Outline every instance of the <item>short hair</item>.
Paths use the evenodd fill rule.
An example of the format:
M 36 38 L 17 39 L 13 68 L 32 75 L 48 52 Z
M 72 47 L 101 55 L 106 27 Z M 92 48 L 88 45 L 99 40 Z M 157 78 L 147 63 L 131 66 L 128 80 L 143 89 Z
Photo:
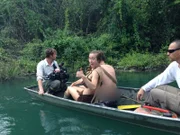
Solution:
M 176 46 L 180 48 L 180 39 L 177 39 L 172 42 L 172 43 L 176 43 Z
M 100 61 L 105 61 L 106 59 L 106 58 L 103 51 L 101 50 L 97 51 L 99 52 L 97 57 L 99 57 Z
M 48 58 L 52 55 L 57 53 L 57 51 L 56 50 L 52 48 L 48 48 L 48 50 L 47 48 L 45 52 L 46 58 Z
M 105 59 L 106 59 L 103 51 L 99 50 L 94 50 L 89 53 L 92 53 L 97 54 L 97 56 L 96 57 L 98 62 L 105 61 Z

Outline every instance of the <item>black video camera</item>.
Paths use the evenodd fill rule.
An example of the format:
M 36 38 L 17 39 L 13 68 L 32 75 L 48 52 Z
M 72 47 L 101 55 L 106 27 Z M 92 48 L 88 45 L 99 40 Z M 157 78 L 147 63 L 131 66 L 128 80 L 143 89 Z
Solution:
M 67 82 L 69 78 L 69 73 L 68 75 L 67 70 L 64 66 L 63 68 L 64 63 L 62 63 L 58 66 L 60 67 L 60 72 L 52 72 L 52 73 L 48 75 L 48 78 L 51 80 L 59 80 L 61 82 L 60 86 L 60 90 L 63 91 L 65 91 L 67 89 L 67 85 L 66 82 Z M 55 65 L 56 64 L 53 64 L 54 70 L 57 68 Z
M 63 68 L 64 63 L 62 63 L 58 66 L 60 67 L 60 72 L 53 72 L 48 75 L 48 78 L 51 80 L 60 80 L 60 82 L 65 83 L 67 82 L 69 78 L 69 73 L 68 75 L 67 70 L 64 66 Z M 56 68 L 56 67 L 54 63 L 53 66 L 55 70 Z

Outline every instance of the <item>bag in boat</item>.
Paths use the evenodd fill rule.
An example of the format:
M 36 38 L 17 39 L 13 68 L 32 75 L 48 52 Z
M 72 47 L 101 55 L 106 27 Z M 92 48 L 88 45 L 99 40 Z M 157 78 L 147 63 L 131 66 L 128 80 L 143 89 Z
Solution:
M 163 116 L 167 117 L 178 118 L 177 114 L 175 114 L 175 113 L 168 110 L 156 107 L 149 106 L 145 105 L 144 105 L 140 107 L 135 110 L 134 111 L 134 112 L 146 114 L 150 114 L 154 115 Z
M 112 100 L 114 101 L 103 101 L 96 103 L 93 104 L 97 105 L 110 107 L 112 107 L 116 108 L 117 106 L 117 100 Z

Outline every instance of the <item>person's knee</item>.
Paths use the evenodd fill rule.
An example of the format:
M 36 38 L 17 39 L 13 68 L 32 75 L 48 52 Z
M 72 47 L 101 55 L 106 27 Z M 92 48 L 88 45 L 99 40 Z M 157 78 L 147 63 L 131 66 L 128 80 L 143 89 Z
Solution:
M 66 88 L 65 92 L 69 92 L 69 87 L 67 87 L 67 90 Z
M 151 96 L 152 95 L 157 95 L 157 94 L 159 91 L 159 89 L 155 89 L 157 88 L 153 89 L 150 91 Z
M 68 92 L 71 94 L 75 92 L 75 89 L 71 88 L 73 87 L 68 87 Z
M 76 89 L 75 89 L 71 87 L 69 87 L 68 91 L 75 101 L 76 100 L 77 100 L 79 96 L 79 94 Z
M 68 86 L 65 92 L 70 94 L 70 86 Z
M 150 94 L 155 94 L 157 90 L 158 89 L 152 89 L 150 92 Z
M 164 96 L 164 91 L 160 89 L 156 88 L 154 90 L 153 88 L 150 92 L 151 97 L 155 98 L 159 98 Z
M 58 80 L 53 80 L 55 81 L 51 82 L 50 87 L 51 90 L 59 90 L 60 88 L 61 82 Z

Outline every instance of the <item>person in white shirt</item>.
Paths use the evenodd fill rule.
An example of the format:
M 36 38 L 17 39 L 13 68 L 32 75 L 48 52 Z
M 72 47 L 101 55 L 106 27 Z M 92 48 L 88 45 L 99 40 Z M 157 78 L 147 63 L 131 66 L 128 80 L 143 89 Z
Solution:
M 143 97 L 145 92 L 148 93 L 146 98 L 145 101 L 147 103 L 153 106 L 168 109 L 177 113 L 178 114 L 180 114 L 180 71 L 180 40 L 174 40 L 169 46 L 168 51 L 167 49 L 167 54 L 169 58 L 172 62 L 170 64 L 161 74 L 156 77 L 140 88 L 140 89 L 137 94 L 137 101 L 142 100 Z M 179 88 L 176 88 L 168 85 L 166 85 L 174 81 L 176 81 Z
M 55 92 L 59 90 L 60 88 L 61 83 L 60 80 L 56 79 L 52 80 L 49 76 L 51 73 L 60 72 L 60 69 L 57 62 L 55 61 L 56 59 L 57 54 L 56 50 L 52 48 L 48 48 L 47 50 L 46 48 L 45 55 L 46 55 L 45 59 L 40 61 L 37 65 L 37 71 L 36 73 L 38 85 L 39 91 L 38 93 L 43 96 L 44 92 L 50 92 L 50 93 L 54 91 Z

